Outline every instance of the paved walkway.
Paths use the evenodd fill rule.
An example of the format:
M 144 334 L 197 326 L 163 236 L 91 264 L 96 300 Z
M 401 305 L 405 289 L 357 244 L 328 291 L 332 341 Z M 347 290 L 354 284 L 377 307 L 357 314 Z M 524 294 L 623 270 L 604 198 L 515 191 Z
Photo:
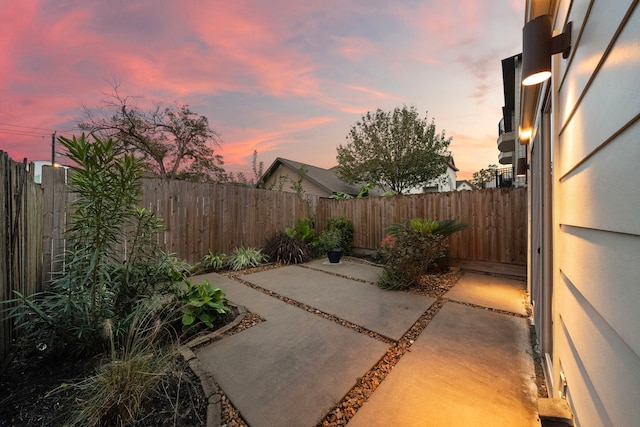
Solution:
M 362 281 L 375 282 L 380 272 L 379 267 L 349 262 L 331 265 L 319 260 L 300 266 L 289 266 L 241 276 L 243 280 L 314 308 L 310 313 L 241 283 L 216 274 L 200 276 L 221 287 L 230 300 L 265 318 L 265 322 L 197 350 L 196 354 L 205 369 L 209 371 L 250 426 L 315 426 L 383 356 L 390 346 L 389 340 L 397 341 L 436 300 L 401 292 L 385 291 Z M 529 328 L 525 313 L 524 282 L 468 273 L 444 296 L 445 304 L 369 399 L 349 422 L 349 426 L 537 426 L 535 375 L 529 342 Z M 376 339 L 319 316 L 321 311 L 379 334 Z

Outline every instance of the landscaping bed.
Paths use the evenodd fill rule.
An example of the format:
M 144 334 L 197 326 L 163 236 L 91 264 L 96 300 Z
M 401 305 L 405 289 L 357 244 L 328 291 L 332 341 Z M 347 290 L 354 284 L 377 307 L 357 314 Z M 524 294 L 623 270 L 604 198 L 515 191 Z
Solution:
M 88 358 L 71 358 L 67 355 L 44 355 L 36 349 L 27 347 L 24 343 L 17 343 L 7 365 L 0 375 L 0 427 L 46 426 L 51 427 L 63 426 L 69 421 L 75 407 L 74 403 L 79 397 L 73 385 L 92 374 L 107 355 L 101 355 Z M 168 426 L 195 427 L 206 426 L 207 399 L 202 390 L 199 380 L 181 360 L 176 359 L 176 363 L 163 376 L 149 397 L 142 404 L 135 426 Z M 232 321 L 236 317 L 237 310 L 219 319 L 214 323 L 214 329 L 218 329 Z

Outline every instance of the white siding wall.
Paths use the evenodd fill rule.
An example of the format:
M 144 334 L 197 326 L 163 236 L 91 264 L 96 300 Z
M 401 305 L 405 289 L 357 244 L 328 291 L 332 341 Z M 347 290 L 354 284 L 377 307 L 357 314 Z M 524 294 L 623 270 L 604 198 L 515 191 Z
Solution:
M 640 59 L 640 11 L 631 0 L 560 1 L 555 22 L 555 29 L 561 29 L 565 21 L 573 21 L 573 52 L 569 60 L 554 57 L 554 159 L 553 169 L 554 219 L 554 380 L 557 391 L 560 383 L 560 369 L 565 371 L 568 386 L 567 397 L 574 411 L 579 426 L 637 426 L 640 419 Z

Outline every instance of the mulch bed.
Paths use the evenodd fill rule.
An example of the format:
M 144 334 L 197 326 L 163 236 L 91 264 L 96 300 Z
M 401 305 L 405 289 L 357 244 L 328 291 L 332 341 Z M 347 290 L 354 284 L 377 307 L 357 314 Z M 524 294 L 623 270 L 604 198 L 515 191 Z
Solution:
M 100 355 L 89 358 L 70 358 L 66 355 L 57 356 L 44 354 L 22 342 L 16 344 L 5 369 L 0 372 L 0 427 L 46 426 L 51 427 L 61 426 L 68 422 L 74 409 L 75 389 L 67 384 L 73 384 L 93 374 L 100 361 L 106 356 Z M 199 380 L 181 360 L 177 360 L 175 368 L 162 377 L 154 393 L 145 401 L 136 426 L 163 427 L 175 426 L 186 427 L 201 427 L 206 425 L 206 411 L 208 402 L 201 388 Z M 237 311 L 219 319 L 214 325 L 215 330 L 234 320 Z

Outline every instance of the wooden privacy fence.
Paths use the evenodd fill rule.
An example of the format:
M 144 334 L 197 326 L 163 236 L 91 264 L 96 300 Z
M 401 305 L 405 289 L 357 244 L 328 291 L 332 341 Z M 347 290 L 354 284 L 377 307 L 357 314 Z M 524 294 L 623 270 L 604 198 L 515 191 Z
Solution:
M 0 151 L 0 302 L 14 298 L 13 289 L 27 295 L 41 290 L 42 248 L 42 233 L 43 219 L 42 215 L 43 199 L 39 184 L 34 183 L 33 167 L 28 168 L 27 162 L 20 163 L 10 160 L 7 153 Z M 0 363 L 6 356 L 14 334 L 11 323 L 1 312 L 9 306 L 2 304 L 0 308 Z
M 527 235 L 526 188 L 511 188 L 355 199 L 331 199 L 229 185 L 206 184 L 156 178 L 143 179 L 143 198 L 141 205 L 158 215 L 164 221 L 165 229 L 158 237 L 160 248 L 194 264 L 210 251 L 226 253 L 239 245 L 263 247 L 267 238 L 289 226 L 293 226 L 298 218 L 313 218 L 318 230 L 322 230 L 330 218 L 347 217 L 354 223 L 354 247 L 375 250 L 385 235 L 385 228 L 406 218 L 424 217 L 434 219 L 455 219 L 470 226 L 465 230 L 450 237 L 450 252 L 452 258 L 470 261 L 525 265 Z M 46 266 L 42 273 L 45 280 L 54 266 L 52 262 L 63 250 L 65 222 L 72 196 L 68 191 L 63 170 L 44 167 L 43 171 L 44 215 L 43 259 Z
M 376 249 L 386 234 L 384 229 L 395 222 L 418 217 L 441 220 L 454 219 L 469 226 L 466 230 L 453 234 L 450 239 L 450 258 L 472 261 L 525 265 L 527 258 L 526 250 L 527 236 L 527 215 L 526 188 L 504 188 L 499 189 L 437 193 L 401 196 L 354 199 L 345 200 L 321 199 L 318 204 L 316 215 L 318 229 L 323 229 L 330 218 L 345 217 L 354 223 L 354 244 L 355 248 Z
M 294 224 L 297 218 L 312 217 L 312 209 L 319 199 L 314 196 L 301 197 L 295 194 L 229 185 L 207 184 L 147 177 L 143 182 L 143 196 L 140 205 L 157 215 L 164 223 L 164 230 L 158 234 L 157 240 L 161 249 L 193 264 L 209 252 L 226 253 L 238 246 L 264 247 L 266 239 Z M 44 209 L 45 222 L 43 259 L 46 266 L 43 272 L 43 281 L 48 280 L 49 272 L 55 270 L 54 262 L 64 250 L 64 233 L 73 195 L 67 187 L 65 171 L 44 167 L 43 172 L 43 191 L 46 201 Z

